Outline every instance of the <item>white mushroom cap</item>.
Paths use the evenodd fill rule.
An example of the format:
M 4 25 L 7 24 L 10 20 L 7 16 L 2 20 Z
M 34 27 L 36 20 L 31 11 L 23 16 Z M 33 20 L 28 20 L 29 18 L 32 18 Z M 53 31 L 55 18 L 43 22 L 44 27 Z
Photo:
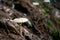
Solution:
M 28 19 L 26 18 L 15 18 L 14 20 L 10 20 L 10 21 L 18 23 L 21 23 L 28 22 Z
M 44 2 L 50 2 L 50 0 L 44 0 Z
M 55 16 L 59 18 L 60 18 L 60 16 L 59 13 L 60 15 L 59 11 L 56 11 Z
M 39 5 L 39 3 L 37 2 L 33 2 L 33 5 Z

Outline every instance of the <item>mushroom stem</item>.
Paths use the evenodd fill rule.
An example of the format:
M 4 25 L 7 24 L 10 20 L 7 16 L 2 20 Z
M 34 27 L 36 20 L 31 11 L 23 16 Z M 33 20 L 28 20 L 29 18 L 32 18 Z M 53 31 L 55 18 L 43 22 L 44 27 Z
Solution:
M 23 28 L 22 27 L 22 23 L 18 25 L 20 26 L 19 29 L 20 34 L 22 37 L 22 32 Z

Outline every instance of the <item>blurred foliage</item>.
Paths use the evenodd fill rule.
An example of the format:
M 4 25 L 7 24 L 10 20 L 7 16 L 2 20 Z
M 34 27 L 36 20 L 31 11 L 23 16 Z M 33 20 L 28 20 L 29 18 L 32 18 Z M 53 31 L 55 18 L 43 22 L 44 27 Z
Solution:
M 50 0 L 50 2 L 53 6 L 54 3 L 54 0 Z
M 60 19 L 59 20 L 58 18 L 57 23 L 60 24 Z
M 53 28 L 53 26 L 55 25 L 54 22 L 51 19 L 46 19 L 46 23 L 48 25 L 48 27 L 52 27 L 51 34 L 52 35 L 54 40 L 60 40 L 59 33 L 56 27 L 56 26 Z M 47 6 L 44 5 L 44 3 L 42 2 L 40 3 L 41 9 L 42 10 L 43 14 L 47 15 L 47 14 L 49 14 L 49 11 L 51 13 L 51 11 L 49 10 L 50 8 L 47 8 L 47 6 L 49 6 L 54 9 L 54 10 L 51 9 L 53 11 L 54 14 L 54 10 L 58 9 L 56 7 L 53 6 L 56 4 L 54 2 L 55 0 L 50 0 L 50 5 L 48 5 L 46 4 Z M 58 24 L 60 25 L 60 19 L 59 20 L 56 20 Z M 52 14 L 53 15 L 53 14 Z M 54 19 L 53 20 L 54 20 Z
M 32 2 L 36 2 L 36 0 L 32 0 Z
M 54 40 L 59 40 L 60 39 L 58 30 L 56 28 L 51 31 L 51 35 L 53 36 Z
M 46 8 L 45 8 L 42 10 L 44 14 L 50 13 L 48 12 L 50 11 Z
M 52 21 L 47 19 L 47 24 L 48 26 L 52 26 L 53 24 L 53 22 Z
M 53 36 L 54 40 L 60 40 L 59 33 L 56 27 L 53 28 L 54 22 L 52 20 L 48 19 L 46 19 L 46 25 L 47 23 L 48 27 L 52 27 L 53 30 L 51 30 L 51 35 Z M 40 6 L 43 13 L 45 15 L 49 14 L 49 11 L 51 14 L 51 11 L 49 9 L 51 8 L 47 8 L 42 1 L 41 3 L 40 1 L 40 5 L 38 6 Z M 50 5 L 45 4 L 48 6 L 49 6 L 54 9 L 53 11 L 52 9 L 53 13 L 55 9 L 56 10 L 58 8 L 54 7 L 55 3 L 53 2 L 56 0 L 50 0 Z M 60 19 L 58 20 L 56 20 L 59 25 L 60 25 Z M 53 14 L 52 13 L 52 15 L 53 15 Z M 54 20 L 54 19 L 53 18 L 53 20 Z

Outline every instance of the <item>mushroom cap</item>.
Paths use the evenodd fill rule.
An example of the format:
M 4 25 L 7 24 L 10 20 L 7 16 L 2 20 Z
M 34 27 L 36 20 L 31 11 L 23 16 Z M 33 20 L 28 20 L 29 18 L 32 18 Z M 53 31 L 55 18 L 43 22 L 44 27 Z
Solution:
M 44 0 L 44 2 L 50 2 L 50 0 Z
M 10 20 L 10 21 L 18 23 L 21 23 L 28 22 L 28 19 L 26 18 L 16 18 L 12 20 Z
M 39 3 L 37 2 L 33 2 L 33 5 L 39 5 Z
M 57 10 L 55 14 L 56 17 L 59 18 L 60 18 L 60 12 Z

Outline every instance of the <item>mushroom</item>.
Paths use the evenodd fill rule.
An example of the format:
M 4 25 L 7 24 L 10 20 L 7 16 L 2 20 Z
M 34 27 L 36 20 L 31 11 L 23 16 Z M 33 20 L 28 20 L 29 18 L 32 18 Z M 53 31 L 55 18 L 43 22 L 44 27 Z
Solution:
M 55 15 L 57 18 L 60 18 L 60 13 L 57 9 Z
M 26 18 L 16 18 L 12 20 L 10 20 L 10 21 L 18 23 L 23 23 L 28 22 L 28 19 Z
M 23 29 L 21 25 L 24 23 L 26 23 L 27 22 L 30 26 L 31 24 L 31 22 L 26 18 L 16 18 L 12 20 L 9 21 L 17 23 L 20 25 L 20 33 L 22 37 L 22 31 Z
M 32 27 L 32 25 L 30 21 L 26 18 L 16 18 L 12 20 L 10 20 L 10 21 L 21 24 L 24 23 L 28 23 L 29 26 Z

